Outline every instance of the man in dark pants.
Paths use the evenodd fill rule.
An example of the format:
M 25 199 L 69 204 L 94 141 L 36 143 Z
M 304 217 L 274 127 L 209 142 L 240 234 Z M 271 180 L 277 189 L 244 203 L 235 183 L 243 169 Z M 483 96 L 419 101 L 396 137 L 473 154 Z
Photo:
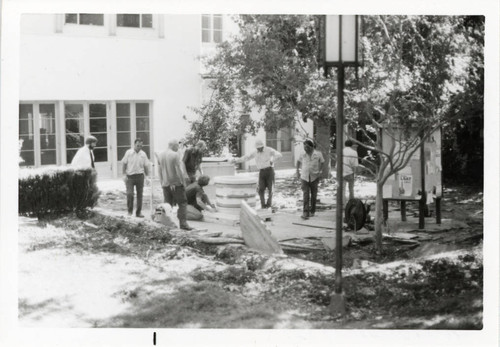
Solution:
M 259 170 L 259 183 L 258 191 L 261 203 L 261 208 L 272 208 L 272 197 L 274 181 L 274 170 L 273 165 L 276 160 L 282 158 L 282 154 L 270 147 L 264 146 L 263 140 L 256 140 L 255 146 L 257 150 L 243 157 L 234 159 L 233 162 L 241 163 L 255 158 L 256 165 Z M 268 190 L 268 198 L 266 203 L 265 199 L 265 193 L 266 187 Z
M 164 197 L 164 202 L 169 203 L 172 207 L 176 203 L 179 205 L 177 215 L 179 222 L 180 229 L 187 230 L 193 230 L 186 222 L 187 203 L 187 199 L 185 191 L 185 180 L 187 179 L 186 175 L 183 171 L 180 157 L 178 153 L 179 142 L 175 139 L 168 142 L 168 149 L 158 155 L 159 169 L 159 175 L 162 186 Z
M 137 199 L 136 217 L 142 218 L 145 217 L 141 214 L 144 182 L 145 175 L 149 176 L 149 161 L 146 153 L 142 151 L 143 143 L 142 139 L 137 138 L 134 143 L 134 148 L 128 149 L 122 160 L 124 177 L 127 193 L 127 201 L 128 215 L 131 216 L 133 212 L 134 186 L 136 187 Z
M 303 193 L 303 211 L 302 218 L 307 219 L 314 216 L 315 214 L 318 186 L 321 174 L 323 169 L 324 159 L 321 152 L 314 149 L 314 143 L 310 140 L 306 140 L 304 143 L 304 149 L 305 153 L 302 153 L 299 158 L 297 164 L 297 178 L 301 178 L 301 186 Z

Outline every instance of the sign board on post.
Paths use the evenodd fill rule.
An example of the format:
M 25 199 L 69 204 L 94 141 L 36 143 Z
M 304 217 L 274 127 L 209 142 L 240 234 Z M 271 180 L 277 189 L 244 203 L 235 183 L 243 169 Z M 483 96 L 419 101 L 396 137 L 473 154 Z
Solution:
M 404 168 L 389 178 L 384 185 L 383 190 L 383 199 L 406 200 L 420 200 L 421 183 L 421 160 L 424 160 L 425 174 L 425 189 L 427 193 L 427 203 L 430 203 L 434 197 L 438 198 L 442 197 L 441 130 L 437 129 L 424 143 L 424 158 L 421 158 L 419 149 L 416 149 L 408 163 Z M 398 156 L 398 152 L 401 153 L 409 141 L 406 141 L 404 136 L 398 133 L 390 136 L 384 132 L 382 140 L 383 142 L 383 152 L 388 153 L 392 145 L 394 145 L 394 159 L 397 160 Z M 419 136 L 414 131 L 409 137 Z

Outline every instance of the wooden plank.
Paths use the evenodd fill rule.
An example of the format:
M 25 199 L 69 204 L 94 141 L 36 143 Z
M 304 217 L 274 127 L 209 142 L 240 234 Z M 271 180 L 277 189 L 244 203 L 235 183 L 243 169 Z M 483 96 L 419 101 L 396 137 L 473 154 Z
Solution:
M 335 229 L 333 221 L 325 221 L 317 220 L 319 221 L 315 221 L 305 222 L 307 221 L 301 222 L 294 222 L 291 224 L 305 226 L 309 227 L 325 229 Z
M 233 243 L 240 244 L 244 244 L 244 241 L 232 238 L 220 237 L 196 237 L 197 240 L 204 243 L 211 244 L 229 244 Z
M 240 227 L 245 244 L 252 248 L 267 254 L 276 254 L 274 253 L 282 254 L 283 252 L 278 242 L 274 238 L 266 225 L 252 208 L 244 201 L 241 202 L 240 219 Z
M 205 222 L 221 224 L 233 226 L 237 226 L 239 223 L 239 217 L 238 215 L 234 215 L 226 214 L 218 212 L 209 213 L 205 212 L 204 217 L 202 221 Z
M 390 240 L 397 242 L 408 244 L 419 244 L 421 243 L 417 241 L 404 238 L 401 238 L 386 234 L 383 234 L 383 239 Z
M 335 250 L 336 248 L 336 238 L 332 237 L 333 238 L 322 238 L 321 240 L 326 249 L 331 250 Z M 348 235 L 343 235 L 342 240 L 342 246 L 343 248 L 348 246 L 349 245 L 351 241 L 351 237 Z
M 281 242 L 279 243 L 282 248 L 286 250 L 305 251 L 324 250 L 324 248 L 308 246 L 295 244 L 293 243 Z
M 409 240 L 412 239 L 418 238 L 418 235 L 412 234 L 413 233 L 399 232 L 393 232 L 395 233 L 391 233 L 391 236 L 398 238 L 405 239 Z

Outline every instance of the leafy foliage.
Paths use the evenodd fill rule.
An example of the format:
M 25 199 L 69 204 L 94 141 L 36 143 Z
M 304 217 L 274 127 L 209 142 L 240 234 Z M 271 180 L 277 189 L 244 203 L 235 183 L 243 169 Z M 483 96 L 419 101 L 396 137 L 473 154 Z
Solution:
M 466 40 L 471 53 L 470 63 L 465 67 L 467 74 L 467 79 L 463 90 L 452 97 L 447 114 L 447 118 L 451 119 L 444 129 L 443 144 L 443 164 L 444 176 L 447 182 L 471 184 L 481 186 L 483 182 L 484 142 L 483 132 L 484 124 L 484 16 L 469 16 L 464 18 L 462 24 Z
M 361 145 L 367 148 L 372 160 L 364 160 L 365 166 L 376 176 L 377 192 L 375 224 L 377 249 L 381 249 L 382 217 L 382 187 L 388 178 L 406 166 L 413 155 L 433 131 L 455 120 L 460 114 L 449 112 L 452 100 L 465 90 L 468 79 L 467 68 L 478 56 L 467 40 L 467 33 L 463 24 L 466 18 L 458 16 L 365 16 L 366 29 L 363 42 L 365 64 L 362 69 L 359 81 L 351 80 L 352 91 L 348 93 L 347 102 L 350 106 L 347 115 L 348 122 L 353 129 L 362 133 L 368 142 Z M 382 147 L 382 136 L 390 139 L 391 144 L 388 150 Z
M 96 172 L 92 169 L 52 168 L 50 169 L 24 169 L 20 171 L 19 186 L 19 209 L 18 213 L 21 215 L 42 217 L 48 215 L 57 215 L 74 211 L 80 212 L 89 207 L 94 207 L 98 200 L 100 193 L 96 183 Z
M 191 122 L 191 132 L 195 137 L 215 142 L 213 150 L 217 150 L 232 137 L 246 133 L 254 134 L 259 127 L 272 132 L 295 123 L 300 119 L 332 119 L 334 107 L 334 87 L 318 68 L 317 57 L 318 43 L 316 17 L 304 15 L 241 15 L 233 18 L 239 26 L 239 35 L 219 45 L 215 55 L 203 59 L 208 70 L 206 75 L 209 80 L 213 94 L 201 107 L 193 109 L 199 118 Z M 257 120 L 248 117 L 240 118 L 240 115 L 253 115 L 255 111 L 263 112 L 264 117 Z

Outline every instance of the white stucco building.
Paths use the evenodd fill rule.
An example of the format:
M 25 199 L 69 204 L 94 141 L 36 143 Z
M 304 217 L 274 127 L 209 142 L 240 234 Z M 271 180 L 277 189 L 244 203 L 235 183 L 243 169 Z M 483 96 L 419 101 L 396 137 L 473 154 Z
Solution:
M 214 50 L 216 43 L 224 39 L 229 32 L 234 32 L 238 29 L 227 16 L 213 15 L 122 14 L 23 14 L 21 20 L 20 63 L 19 137 L 23 142 L 21 152 L 24 166 L 67 165 L 88 134 L 98 137 L 98 144 L 95 150 L 96 166 L 101 179 L 121 176 L 121 160 L 125 151 L 132 146 L 134 139 L 138 137 L 144 140 L 144 149 L 150 159 L 152 153 L 163 150 L 170 139 L 184 137 L 190 124 L 182 117 L 195 118 L 189 107 L 200 107 L 206 90 L 202 67 L 198 57 Z M 241 155 L 253 150 L 255 139 L 260 138 L 284 153 L 285 158 L 280 166 L 292 166 L 302 146 L 293 144 L 293 127 L 274 134 L 267 134 L 261 130 L 256 137 L 246 135 L 241 142 Z M 312 122 L 303 125 L 312 136 Z M 251 162 L 245 165 L 246 170 L 252 167 Z

